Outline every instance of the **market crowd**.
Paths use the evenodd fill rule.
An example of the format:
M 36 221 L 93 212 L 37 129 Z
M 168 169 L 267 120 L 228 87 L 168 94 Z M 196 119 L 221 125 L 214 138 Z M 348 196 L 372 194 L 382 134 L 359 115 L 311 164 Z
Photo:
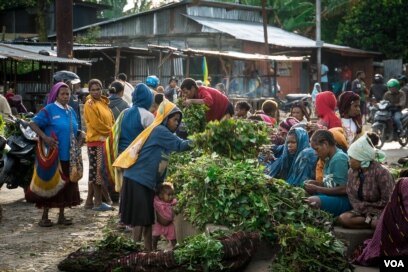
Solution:
M 121 72 L 109 86 L 107 94 L 101 81 L 93 78 L 87 84 L 89 93 L 81 99 L 72 91 L 76 89 L 71 82 L 56 82 L 49 94 L 45 107 L 37 113 L 30 123 L 31 128 L 38 134 L 40 140 L 35 173 L 39 181 L 31 185 L 27 193 L 28 199 L 44 212 L 38 224 L 42 227 L 51 227 L 55 224 L 48 216 L 49 209 L 57 207 L 60 211 L 57 224 L 68 225 L 75 223 L 73 219 L 65 217 L 64 208 L 81 205 L 77 180 L 73 176 L 78 158 L 73 147 L 86 144 L 89 160 L 88 194 L 83 208 L 101 212 L 113 210 L 113 202 L 119 202 L 118 225 L 124 229 L 132 229 L 135 241 L 143 239 L 146 251 L 156 249 L 160 237 L 165 237 L 174 247 L 176 243 L 173 208 L 177 202 L 172 185 L 164 181 L 170 152 L 181 152 L 194 148 L 193 141 L 178 137 L 179 126 L 183 121 L 182 111 L 176 106 L 177 101 L 186 107 L 196 104 L 204 104 L 208 107 L 206 121 L 240 118 L 253 122 L 262 122 L 271 127 L 271 156 L 259 155 L 259 161 L 264 165 L 265 175 L 286 180 L 288 184 L 303 188 L 309 196 L 306 200 L 311 209 L 322 209 L 337 217 L 337 223 L 346 228 L 375 228 L 374 238 L 367 242 L 363 252 L 357 259 L 358 263 L 368 264 L 380 255 L 391 255 L 400 252 L 408 253 L 408 244 L 402 235 L 408 232 L 408 178 L 394 179 L 389 170 L 382 164 L 385 160 L 385 153 L 376 148 L 379 141 L 378 135 L 363 130 L 363 118 L 367 93 L 378 99 L 386 97 L 401 106 L 406 104 L 405 94 L 399 81 L 393 78 L 380 88 L 371 88 L 371 93 L 357 82 L 353 82 L 352 88 L 337 95 L 330 91 L 324 91 L 317 82 L 312 90 L 313 112 L 309 112 L 303 101 L 292 105 L 290 116 L 280 121 L 278 103 L 272 99 L 264 101 L 260 110 L 252 109 L 248 101 L 240 101 L 233 105 L 224 92 L 225 86 L 218 84 L 216 89 L 190 78 L 184 79 L 179 86 L 178 78 L 172 77 L 164 89 L 156 76 L 150 76 L 134 86 L 128 83 L 125 75 Z M 83 102 L 83 117 L 78 109 Z M 358 71 L 356 81 L 364 76 Z M 396 123 L 400 134 L 402 128 Z M 48 155 L 42 151 L 48 148 Z M 41 164 L 38 157 L 43 159 Z

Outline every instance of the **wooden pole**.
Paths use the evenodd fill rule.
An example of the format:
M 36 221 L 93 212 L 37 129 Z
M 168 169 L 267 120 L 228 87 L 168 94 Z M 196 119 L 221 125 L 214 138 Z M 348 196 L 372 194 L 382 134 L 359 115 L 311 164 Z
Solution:
M 120 48 L 116 48 L 115 66 L 115 76 L 119 73 L 120 65 L 120 60 L 121 50 Z

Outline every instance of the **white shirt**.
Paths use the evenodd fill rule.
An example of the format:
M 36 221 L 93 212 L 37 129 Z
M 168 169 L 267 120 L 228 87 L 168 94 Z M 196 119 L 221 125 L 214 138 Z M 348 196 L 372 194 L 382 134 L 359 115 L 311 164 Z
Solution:
M 353 142 L 357 133 L 357 126 L 353 120 L 354 119 L 348 118 L 341 118 L 342 124 L 342 126 L 344 130 L 347 141 L 349 145 Z

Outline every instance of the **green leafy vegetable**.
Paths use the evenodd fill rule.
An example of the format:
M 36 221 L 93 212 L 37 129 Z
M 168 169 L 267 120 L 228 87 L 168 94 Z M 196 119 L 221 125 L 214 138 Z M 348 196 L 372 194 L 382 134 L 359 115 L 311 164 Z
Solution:
M 193 135 L 193 139 L 196 145 L 209 153 L 215 152 L 222 156 L 238 160 L 248 158 L 255 158 L 257 155 L 259 147 L 269 142 L 268 133 L 269 128 L 263 123 L 252 122 L 247 120 L 235 119 L 230 118 L 222 121 L 215 121 L 208 123 L 204 132 Z
M 195 270 L 199 267 L 206 271 L 212 271 L 216 269 L 216 268 L 221 269 L 222 267 L 221 263 L 223 255 L 223 247 L 222 243 L 211 236 L 203 233 L 195 236 L 190 237 L 183 241 L 174 251 L 174 256 L 177 263 L 182 264 L 188 266 L 188 270 Z
M 351 271 L 352 267 L 347 261 L 345 254 L 345 249 L 344 244 L 330 233 L 311 226 L 295 226 L 291 225 L 281 225 L 276 228 L 277 235 L 279 238 L 279 242 L 281 249 L 270 267 L 270 271 L 293 272 L 331 271 L 335 272 L 340 271 Z

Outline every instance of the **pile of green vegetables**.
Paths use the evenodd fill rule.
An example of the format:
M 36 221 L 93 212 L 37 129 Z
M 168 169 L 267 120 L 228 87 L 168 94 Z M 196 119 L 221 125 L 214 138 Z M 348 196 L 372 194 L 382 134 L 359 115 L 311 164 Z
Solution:
M 256 160 L 251 159 L 236 161 L 213 154 L 195 158 L 193 163 L 179 165 L 179 169 L 170 176 L 169 180 L 173 183 L 178 194 L 178 211 L 182 213 L 185 219 L 201 229 L 208 223 L 223 225 L 235 229 L 250 231 L 259 231 L 266 237 L 272 238 L 275 227 L 280 224 L 311 224 L 322 228 L 333 219 L 325 212 L 315 209 L 310 209 L 304 201 L 305 194 L 303 189 L 290 187 L 285 181 L 267 178 Z
M 269 128 L 267 125 L 261 122 L 252 122 L 247 120 L 237 119 L 228 119 L 221 121 L 215 121 L 208 123 L 204 132 L 193 135 L 192 138 L 197 146 L 210 153 L 215 152 L 219 155 L 238 160 L 248 158 L 255 158 L 257 155 L 259 147 L 269 142 L 268 136 Z
M 261 123 L 254 123 L 244 120 L 229 119 L 223 121 L 209 122 L 204 132 L 196 134 L 191 137 L 194 141 L 196 148 L 192 151 L 171 156 L 168 180 L 173 183 L 177 194 L 178 204 L 175 211 L 182 214 L 184 218 L 198 228 L 203 229 L 206 224 L 224 225 L 234 230 L 257 231 L 264 237 L 273 242 L 279 241 L 282 249 L 273 264 L 274 271 L 338 271 L 339 267 L 348 267 L 344 254 L 344 246 L 326 230 L 332 227 L 333 217 L 322 210 L 310 208 L 305 201 L 306 195 L 305 191 L 301 188 L 290 186 L 285 181 L 271 178 L 264 174 L 264 169 L 256 158 L 261 146 L 268 143 L 268 127 Z M 184 258 L 188 258 L 187 253 L 180 253 Z M 300 269 L 295 268 L 295 263 L 299 263 Z M 306 251 L 310 243 L 312 251 Z M 305 259 L 300 262 L 299 258 Z
M 174 255 L 175 259 L 178 264 L 186 266 L 188 270 L 194 270 L 198 267 L 202 267 L 202 271 L 215 271 L 223 268 L 221 264 L 223 255 L 223 246 L 221 242 L 215 238 L 217 234 L 207 234 L 203 233 L 198 235 L 193 236 L 186 239 L 174 250 Z
M 206 120 L 206 113 L 208 109 L 208 107 L 204 104 L 191 104 L 191 105 L 187 107 L 183 105 L 183 101 L 184 100 L 180 99 L 177 102 L 177 106 L 179 107 L 183 114 L 182 123 L 184 124 L 183 128 L 189 136 L 190 135 L 204 131 L 205 128 L 207 123 Z
M 347 261 L 345 255 L 344 244 L 333 236 L 331 233 L 310 226 L 280 225 L 275 229 L 278 237 L 281 249 L 270 267 L 270 271 L 293 272 L 298 272 L 337 271 L 352 271 L 352 267 Z

